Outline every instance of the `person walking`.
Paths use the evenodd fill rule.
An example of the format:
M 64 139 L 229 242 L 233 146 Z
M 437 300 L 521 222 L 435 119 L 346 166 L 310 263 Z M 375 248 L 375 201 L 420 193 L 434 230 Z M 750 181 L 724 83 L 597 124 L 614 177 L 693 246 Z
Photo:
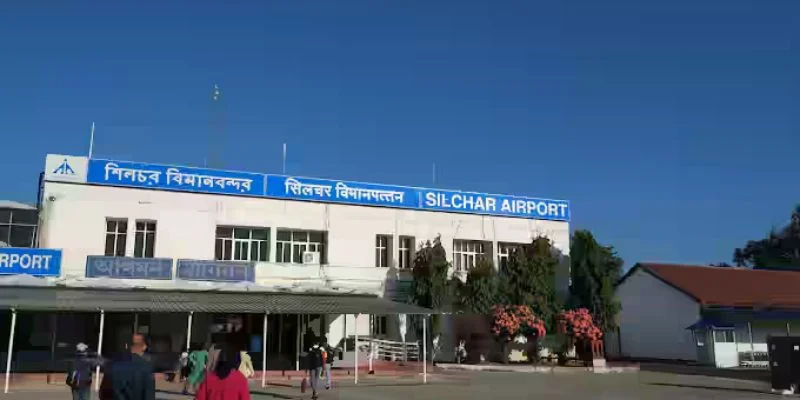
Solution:
M 326 380 L 326 390 L 330 390 L 332 379 L 331 372 L 335 354 L 334 348 L 328 343 L 327 336 L 323 336 L 323 342 L 325 345 L 326 355 L 324 365 L 324 369 Z
M 317 390 L 318 392 L 320 378 L 325 361 L 323 354 L 327 354 L 325 348 L 317 341 L 309 350 L 307 356 L 307 366 L 310 377 L 310 384 L 312 391 L 312 399 L 317 399 Z
M 234 348 L 223 346 L 219 351 L 214 369 L 208 372 L 206 378 L 198 388 L 196 394 L 195 400 L 251 400 L 248 382 L 244 375 L 238 370 L 240 363 L 240 353 Z
M 88 345 L 79 342 L 76 347 L 76 354 L 68 372 L 66 383 L 71 389 L 73 400 L 90 400 L 93 370 L 100 365 L 100 361 L 96 354 L 90 354 Z
M 190 388 L 194 392 L 203 380 L 206 374 L 206 370 L 209 356 L 208 352 L 204 350 L 194 350 L 189 353 L 188 360 L 189 370 L 187 379 L 184 382 L 183 394 L 186 395 L 190 394 L 189 390 Z
M 128 347 L 129 351 L 116 358 L 112 363 L 105 368 L 99 395 L 100 400 L 155 400 L 155 382 L 152 365 L 144 356 L 147 349 L 147 345 L 144 335 L 136 333 L 132 337 L 131 343 Z

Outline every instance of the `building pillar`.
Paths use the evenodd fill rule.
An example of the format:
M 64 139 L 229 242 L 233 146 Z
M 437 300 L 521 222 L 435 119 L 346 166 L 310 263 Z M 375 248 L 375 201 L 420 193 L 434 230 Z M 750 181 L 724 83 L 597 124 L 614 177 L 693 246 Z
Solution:
M 105 316 L 105 312 L 101 308 L 100 313 L 100 322 L 98 344 L 97 351 L 98 357 L 102 357 L 102 347 L 104 334 Z M 100 385 L 100 366 L 98 365 L 95 369 L 95 391 L 99 391 Z
M 358 334 L 358 314 L 354 314 L 355 318 L 354 319 L 354 327 L 355 331 L 354 340 L 355 345 L 354 346 L 354 358 L 355 362 L 354 367 L 354 383 L 358 385 L 359 361 L 359 357 Z
M 754 350 L 753 337 L 752 330 L 752 326 L 750 321 L 748 321 L 748 325 L 749 337 L 751 353 L 751 360 L 754 365 L 755 361 Z
M 269 314 L 265 312 L 264 316 L 263 325 L 262 350 L 262 383 L 261 381 L 262 389 L 266 387 L 267 362 L 267 340 L 268 324 L 268 320 Z
M 13 354 L 13 349 L 17 316 L 17 312 L 16 309 L 11 309 L 12 314 L 10 330 L 8 344 L 6 366 L 6 370 L 4 392 L 6 395 L 9 391 L 10 376 L 10 372 Z

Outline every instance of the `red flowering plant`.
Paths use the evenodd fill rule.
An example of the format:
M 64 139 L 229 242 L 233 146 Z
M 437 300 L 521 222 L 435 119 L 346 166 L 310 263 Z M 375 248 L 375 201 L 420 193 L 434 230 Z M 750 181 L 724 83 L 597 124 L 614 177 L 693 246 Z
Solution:
M 592 316 L 586 308 L 581 308 L 576 310 L 562 311 L 558 317 L 566 323 L 566 334 L 572 337 L 576 340 L 583 341 L 591 341 L 600 340 L 603 334 L 601 330 L 594 324 Z
M 492 333 L 499 338 L 508 340 L 520 334 L 525 335 L 534 335 L 538 337 L 543 337 L 546 333 L 543 320 L 535 316 L 529 307 L 524 305 L 496 305 L 492 307 L 493 322 L 492 325 Z

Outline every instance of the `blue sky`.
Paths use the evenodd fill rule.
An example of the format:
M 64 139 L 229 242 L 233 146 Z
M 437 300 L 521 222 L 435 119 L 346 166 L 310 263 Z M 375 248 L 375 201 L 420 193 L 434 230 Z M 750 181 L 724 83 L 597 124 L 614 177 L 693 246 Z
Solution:
M 217 1 L 63 2 L 35 0 L 5 4 L 0 15 L 0 72 L 3 77 L 0 118 L 4 168 L 0 168 L 0 197 L 33 203 L 45 153 L 86 154 L 90 121 L 97 121 L 95 157 L 200 165 L 208 153 L 210 130 L 223 131 L 225 137 L 216 139 L 218 163 L 225 168 L 280 173 L 281 143 L 288 142 L 290 174 L 423 186 L 431 186 L 431 163 L 438 165 L 438 187 L 567 199 L 572 201 L 573 228 L 591 229 L 602 242 L 616 246 L 628 265 L 641 260 L 700 262 L 729 261 L 733 248 L 785 222 L 792 207 L 800 201 L 797 150 L 800 145 L 800 2 L 794 0 L 620 1 L 302 1 Z M 209 96 L 215 82 L 223 89 L 223 102 L 214 110 Z

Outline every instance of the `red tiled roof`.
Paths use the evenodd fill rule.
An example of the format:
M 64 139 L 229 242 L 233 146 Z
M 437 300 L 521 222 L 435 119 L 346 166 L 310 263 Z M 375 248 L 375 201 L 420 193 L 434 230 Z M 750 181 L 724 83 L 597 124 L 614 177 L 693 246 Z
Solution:
M 640 268 L 688 295 L 704 306 L 737 307 L 800 308 L 800 272 L 786 271 L 755 270 L 739 268 L 682 265 L 651 263 L 639 263 L 633 268 Z

